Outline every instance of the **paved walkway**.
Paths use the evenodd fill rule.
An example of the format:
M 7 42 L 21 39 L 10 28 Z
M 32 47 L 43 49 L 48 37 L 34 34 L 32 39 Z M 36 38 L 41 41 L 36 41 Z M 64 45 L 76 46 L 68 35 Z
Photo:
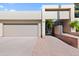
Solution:
M 78 55 L 79 57 L 79 49 L 73 47 L 67 44 L 56 38 L 51 36 L 48 36 L 44 39 L 40 39 L 38 40 L 36 45 L 33 50 L 33 56 L 72 56 L 75 55 L 73 56 Z

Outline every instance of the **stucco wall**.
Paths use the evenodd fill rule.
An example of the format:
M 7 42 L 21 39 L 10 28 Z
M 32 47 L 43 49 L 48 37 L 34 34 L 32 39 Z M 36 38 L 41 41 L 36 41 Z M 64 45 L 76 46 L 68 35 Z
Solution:
M 61 8 L 71 8 L 71 13 L 70 16 L 71 14 L 71 19 L 73 22 L 74 18 L 74 4 L 69 4 L 71 5 L 61 5 Z
M 41 18 L 41 11 L 19 11 L 11 12 L 7 11 L 9 12 L 5 11 L 0 11 L 0 19 L 4 20 L 8 20 L 6 19 L 11 20 L 15 19 L 20 20 L 24 19 L 27 20 L 27 19 L 30 20 L 31 19 L 32 20 L 36 20 L 36 19 L 40 20 Z
M 59 15 L 60 13 L 60 19 L 69 19 L 70 18 L 69 13 L 69 11 L 60 11 Z
M 57 19 L 57 11 L 45 11 L 46 8 L 58 8 L 60 6 L 56 5 L 43 5 L 42 8 L 43 12 L 42 10 L 43 15 L 43 19 Z
M 74 21 L 75 19 L 75 18 L 74 14 L 75 16 L 74 12 L 75 14 L 74 9 L 74 4 L 70 4 L 72 5 L 62 5 L 61 8 L 71 8 L 71 12 L 70 16 L 71 14 L 70 18 L 71 16 L 71 21 Z M 71 32 L 75 32 L 76 30 L 71 28 Z
M 46 12 L 45 13 L 45 19 L 57 19 L 57 11 L 48 11 Z
M 69 15 L 69 11 L 59 11 L 60 17 L 60 19 L 69 19 L 69 17 L 72 19 L 70 20 L 74 20 L 74 4 L 69 4 L 67 5 L 60 5 L 60 8 L 71 8 L 70 12 L 70 16 Z M 59 5 L 44 5 L 43 8 L 44 9 L 43 12 L 44 15 L 42 16 L 46 19 L 47 18 L 54 19 L 52 18 L 57 19 L 57 11 L 45 11 L 46 8 L 53 8 L 51 9 L 55 8 L 59 8 Z

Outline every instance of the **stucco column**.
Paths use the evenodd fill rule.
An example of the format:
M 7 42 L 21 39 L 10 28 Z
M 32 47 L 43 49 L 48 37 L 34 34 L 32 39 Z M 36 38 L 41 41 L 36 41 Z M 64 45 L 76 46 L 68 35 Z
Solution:
M 45 9 L 46 8 L 42 7 L 42 38 L 46 37 L 45 36 Z
M 0 37 L 4 36 L 3 35 L 3 23 L 0 23 Z
M 71 32 L 76 32 L 76 28 L 71 28 Z
M 42 21 L 42 38 L 46 37 L 45 36 L 45 21 Z
M 59 34 L 59 35 L 63 33 L 63 30 L 62 25 L 57 25 L 59 26 L 55 26 L 54 31 L 55 34 Z
M 71 21 L 72 21 L 76 20 L 74 16 L 75 12 L 75 8 L 74 10 L 75 5 L 74 4 L 71 6 L 71 10 L 70 13 L 71 11 L 70 17 L 71 15 Z M 75 28 L 71 28 L 71 32 L 76 32 L 76 29 Z
M 38 23 L 38 36 L 40 39 L 41 35 L 41 23 Z

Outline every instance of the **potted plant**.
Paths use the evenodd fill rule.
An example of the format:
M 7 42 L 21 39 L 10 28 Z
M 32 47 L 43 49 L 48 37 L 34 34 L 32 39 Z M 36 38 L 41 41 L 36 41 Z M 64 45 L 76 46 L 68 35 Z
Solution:
M 76 21 L 71 21 L 70 24 L 71 27 L 76 29 L 77 32 L 79 32 L 79 21 L 75 20 Z
M 52 19 L 48 19 L 47 21 L 46 19 L 46 33 L 50 35 L 51 33 L 52 35 L 52 26 L 53 24 Z

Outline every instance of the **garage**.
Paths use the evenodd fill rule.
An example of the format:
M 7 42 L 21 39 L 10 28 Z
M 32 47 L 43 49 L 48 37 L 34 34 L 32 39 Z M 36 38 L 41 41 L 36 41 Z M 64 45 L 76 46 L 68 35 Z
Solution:
M 13 37 L 41 37 L 42 35 L 41 36 L 42 32 L 41 34 L 42 29 L 41 26 L 42 26 L 41 22 L 42 24 L 41 19 L 42 21 L 41 12 L 42 11 L 24 11 L 10 12 L 2 12 L 1 10 L 0 15 L 0 37 L 10 37 L 8 38 Z
M 3 29 L 4 29 L 3 34 L 5 37 L 37 37 L 38 35 L 38 25 L 36 24 L 4 24 Z

